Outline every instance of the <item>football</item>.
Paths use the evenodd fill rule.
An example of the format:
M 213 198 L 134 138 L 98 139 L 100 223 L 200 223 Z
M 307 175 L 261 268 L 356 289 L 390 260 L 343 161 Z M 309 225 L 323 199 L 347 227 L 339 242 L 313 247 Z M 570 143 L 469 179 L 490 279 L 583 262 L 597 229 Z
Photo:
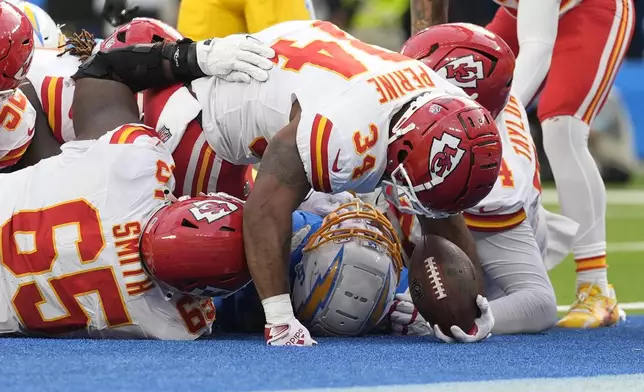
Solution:
M 479 312 L 476 302 L 478 291 L 478 283 L 473 264 L 468 257 L 458 246 L 446 239 L 435 235 L 425 235 L 422 242 L 415 247 L 410 263 L 408 279 L 410 294 L 416 307 L 425 320 L 432 325 L 438 324 L 442 332 L 448 336 L 453 337 L 449 327 L 454 325 L 459 326 L 467 334 L 474 326 L 474 321 Z

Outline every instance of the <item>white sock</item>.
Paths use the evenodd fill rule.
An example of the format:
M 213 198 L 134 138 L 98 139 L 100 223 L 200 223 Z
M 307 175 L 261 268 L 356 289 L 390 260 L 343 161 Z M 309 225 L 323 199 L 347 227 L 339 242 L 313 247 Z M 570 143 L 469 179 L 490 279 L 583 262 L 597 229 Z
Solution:
M 573 249 L 578 271 L 577 283 L 592 283 L 600 287 L 603 293 L 608 293 L 607 273 L 605 260 L 606 244 L 605 216 L 606 212 L 606 190 L 597 166 L 588 149 L 589 126 L 582 121 L 571 116 L 558 116 L 544 120 L 542 124 L 544 146 L 555 180 L 562 214 L 580 224 Z

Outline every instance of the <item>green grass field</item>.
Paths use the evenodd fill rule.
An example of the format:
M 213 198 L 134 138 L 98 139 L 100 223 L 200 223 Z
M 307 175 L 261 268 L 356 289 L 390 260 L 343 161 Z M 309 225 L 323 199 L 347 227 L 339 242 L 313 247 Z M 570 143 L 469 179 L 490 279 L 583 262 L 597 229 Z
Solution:
M 607 225 L 608 259 L 609 268 L 608 272 L 609 280 L 615 287 L 619 302 L 624 304 L 628 303 L 642 309 L 626 310 L 627 314 L 644 314 L 644 286 L 641 282 L 644 278 L 644 178 L 640 178 L 625 187 L 609 187 L 608 192 Z M 569 305 L 575 300 L 575 266 L 571 256 L 549 273 L 556 292 L 559 305 Z M 544 189 L 544 206 L 551 211 L 558 211 L 558 206 L 552 203 L 554 188 Z M 635 303 L 641 303 L 639 307 Z

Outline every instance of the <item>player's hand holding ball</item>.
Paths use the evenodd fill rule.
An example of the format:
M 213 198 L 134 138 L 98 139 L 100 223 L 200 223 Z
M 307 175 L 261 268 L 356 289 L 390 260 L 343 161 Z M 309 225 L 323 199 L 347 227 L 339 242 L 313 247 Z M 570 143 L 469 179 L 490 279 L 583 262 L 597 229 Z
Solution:
M 202 72 L 210 76 L 215 76 L 228 81 L 250 83 L 251 78 L 262 82 L 268 80 L 268 72 L 274 65 L 270 59 L 275 57 L 275 51 L 267 45 L 247 34 L 236 34 L 221 38 L 214 38 L 197 42 L 196 49 L 197 62 Z
M 389 311 L 389 317 L 393 334 L 397 335 L 416 336 L 433 336 L 434 332 L 432 327 L 420 314 L 414 305 L 411 297 L 408 292 L 396 294 L 395 299 Z
M 488 337 L 494 325 L 494 319 L 487 300 L 478 293 L 478 284 L 473 265 L 465 253 L 453 243 L 439 236 L 428 235 L 423 237 L 423 242 L 416 246 L 409 265 L 409 289 L 411 297 L 420 314 L 432 327 L 435 336 L 445 342 L 458 342 L 469 343 L 479 341 Z

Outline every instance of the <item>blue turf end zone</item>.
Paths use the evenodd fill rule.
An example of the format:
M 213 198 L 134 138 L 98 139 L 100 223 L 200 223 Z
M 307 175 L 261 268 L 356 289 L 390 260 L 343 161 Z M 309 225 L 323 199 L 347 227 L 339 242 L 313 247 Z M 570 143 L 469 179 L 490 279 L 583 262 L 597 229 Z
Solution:
M 0 338 L 0 391 L 211 391 L 241 391 L 406 384 L 544 377 L 549 378 L 644 373 L 644 317 L 631 317 L 627 323 L 618 327 L 587 331 L 571 331 L 556 329 L 541 335 L 493 337 L 484 343 L 465 345 L 435 343 L 426 339 L 386 336 L 350 339 L 319 339 L 320 345 L 309 349 L 265 347 L 261 337 L 227 337 L 191 342 L 59 340 Z M 588 358 L 598 358 L 593 367 L 588 366 Z

